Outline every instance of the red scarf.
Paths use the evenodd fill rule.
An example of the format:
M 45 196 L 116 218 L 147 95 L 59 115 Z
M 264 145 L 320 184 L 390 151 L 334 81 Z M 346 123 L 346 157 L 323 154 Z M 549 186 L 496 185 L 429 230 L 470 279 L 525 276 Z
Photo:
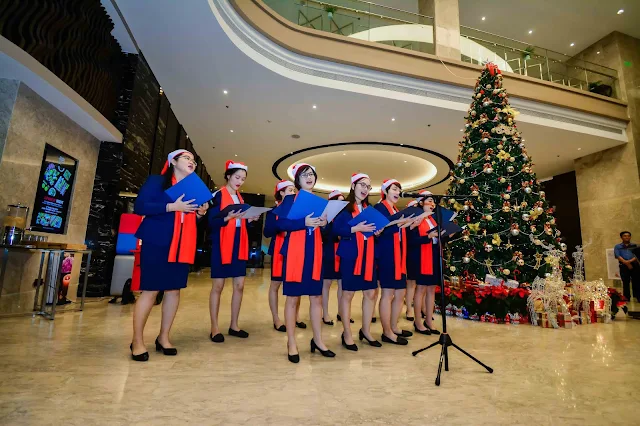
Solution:
M 358 253 L 354 269 L 354 275 L 362 275 L 362 269 L 365 244 L 366 242 L 366 251 L 365 280 L 368 281 L 372 281 L 373 277 L 374 249 L 375 239 L 370 237 L 366 239 L 361 232 L 356 232 L 356 240 Z M 360 213 L 357 205 L 354 205 L 354 210 L 352 214 L 354 218 Z M 361 208 L 367 208 L 364 203 Z
M 337 254 L 337 251 L 339 246 L 339 242 L 335 242 L 334 245 L 334 260 L 335 258 L 334 265 L 334 270 L 335 272 L 339 272 L 340 266 L 340 258 Z
M 286 233 L 287 232 L 280 232 L 276 234 L 275 239 L 274 252 L 272 258 L 272 276 L 278 278 L 282 277 L 282 273 L 284 257 L 281 253 L 281 249 L 283 245 Z M 276 202 L 276 207 L 281 203 Z M 278 220 L 278 216 L 276 214 L 276 221 Z
M 233 252 L 236 230 L 236 218 L 228 221 L 226 225 L 221 228 L 220 235 L 220 244 L 222 264 L 225 265 L 231 264 L 233 256 Z M 241 219 L 240 233 L 239 254 L 239 260 L 248 260 L 248 237 L 245 219 Z M 221 196 L 221 200 L 220 211 L 231 205 L 236 204 L 229 192 L 226 186 L 220 190 Z M 243 199 L 238 192 L 237 195 L 239 203 L 243 203 Z
M 285 281 L 290 282 L 302 282 L 302 278 L 304 267 L 307 228 L 289 233 L 289 242 L 286 256 L 287 256 L 286 276 Z M 320 280 L 322 267 L 322 236 L 319 228 L 314 228 L 314 246 L 313 269 L 312 276 L 313 280 Z
M 175 212 L 174 217 L 174 229 L 168 258 L 168 262 L 173 263 L 180 263 L 193 264 L 195 259 L 197 236 L 197 222 L 195 212 L 191 213 Z M 172 185 L 178 183 L 174 175 L 172 178 Z
M 406 255 L 407 251 L 406 240 L 406 229 L 399 229 L 399 232 L 394 234 L 394 252 L 395 280 L 399 280 L 402 278 L 402 274 L 406 274 Z M 385 199 L 382 203 L 387 209 L 390 215 L 397 213 L 398 209 Z M 402 233 L 402 237 L 400 240 L 400 233 Z M 400 244 L 402 241 L 402 248 Z
M 421 268 L 420 273 L 423 275 L 433 275 L 433 244 L 432 240 L 427 243 L 421 244 Z M 436 221 L 429 216 L 425 220 L 421 222 L 418 228 L 419 233 L 420 237 L 427 236 L 430 231 L 436 226 Z

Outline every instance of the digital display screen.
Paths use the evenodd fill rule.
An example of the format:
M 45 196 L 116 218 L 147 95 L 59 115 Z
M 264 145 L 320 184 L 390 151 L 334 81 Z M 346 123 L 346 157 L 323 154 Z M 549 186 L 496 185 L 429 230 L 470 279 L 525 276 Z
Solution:
M 31 221 L 31 230 L 41 232 L 59 234 L 64 234 L 66 226 L 77 165 L 77 160 L 67 155 L 61 151 L 47 144 L 42 163 Z

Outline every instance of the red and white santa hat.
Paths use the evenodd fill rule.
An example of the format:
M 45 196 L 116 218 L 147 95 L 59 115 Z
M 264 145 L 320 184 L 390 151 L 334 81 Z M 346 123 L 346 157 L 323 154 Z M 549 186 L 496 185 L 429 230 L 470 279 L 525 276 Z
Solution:
M 281 180 L 276 184 L 274 193 L 276 194 L 281 191 L 290 186 L 294 186 L 294 183 L 290 181 L 286 180 Z
M 417 205 L 418 203 L 418 201 L 414 199 L 415 200 L 410 201 L 407 205 L 407 207 L 413 207 Z
M 167 159 L 163 168 L 161 172 L 161 174 L 165 174 L 169 168 L 171 162 L 176 156 L 187 153 L 192 155 L 193 156 L 190 152 L 184 149 L 178 149 L 168 154 Z
M 343 195 L 342 192 L 336 189 L 335 189 L 329 193 L 328 199 L 332 199 L 341 195 Z
M 419 194 L 423 200 L 425 200 L 433 195 L 432 192 L 431 192 L 427 190 L 422 190 L 418 192 L 420 193 Z
M 315 173 L 315 167 L 311 166 L 310 164 L 304 163 L 297 163 L 292 167 L 292 171 L 294 178 L 295 178 L 300 170 L 306 166 L 310 167 Z
M 365 178 L 369 179 L 369 177 L 367 174 L 363 173 L 353 173 L 351 179 L 351 184 L 353 184 L 359 180 Z
M 247 171 L 248 171 L 248 168 L 244 163 L 240 162 L 235 162 L 232 160 L 227 160 L 225 164 L 225 171 L 232 169 L 241 169 Z
M 392 184 L 395 184 L 400 185 L 399 181 L 395 179 L 388 179 L 384 180 L 381 186 L 381 192 L 385 192 Z

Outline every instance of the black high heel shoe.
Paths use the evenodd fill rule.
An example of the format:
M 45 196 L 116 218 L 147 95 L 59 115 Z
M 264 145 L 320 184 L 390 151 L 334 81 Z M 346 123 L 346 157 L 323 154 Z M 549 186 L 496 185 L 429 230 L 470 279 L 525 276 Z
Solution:
M 375 323 L 377 322 L 377 318 L 376 317 L 372 317 L 372 321 L 370 322 Z
M 414 328 L 415 332 L 419 333 L 420 334 L 426 335 L 430 335 L 432 334 L 430 330 L 427 327 L 427 330 L 422 330 L 418 329 L 414 322 Z
M 163 354 L 164 355 L 169 356 L 173 356 L 177 355 L 177 349 L 175 348 L 164 348 L 159 342 L 157 338 L 155 342 L 156 348 L 156 352 L 162 352 Z
M 344 334 L 341 335 L 342 344 L 347 350 L 354 351 L 354 352 L 359 350 L 356 344 L 346 344 L 344 337 Z
M 414 321 L 415 319 L 415 317 L 412 317 L 406 316 L 406 319 L 409 321 Z
M 147 352 L 141 353 L 143 354 L 135 355 L 133 353 L 133 348 L 131 343 L 130 346 L 132 360 L 140 362 L 145 362 L 149 360 L 149 353 Z
M 247 338 L 250 336 L 249 335 L 246 331 L 242 330 L 237 330 L 237 331 L 230 328 L 229 327 L 228 334 L 231 336 L 242 338 Z
M 407 338 L 413 336 L 413 333 L 407 330 L 402 330 L 401 333 L 393 333 L 400 337 Z
M 408 340 L 400 336 L 398 336 L 396 341 L 394 341 L 389 338 L 385 335 L 383 333 L 382 338 L 382 342 L 387 343 L 389 343 L 397 345 L 408 345 Z
M 223 343 L 225 339 L 224 338 L 223 334 L 221 333 L 216 334 L 215 336 L 210 333 L 210 338 L 212 342 L 217 343 Z
M 334 324 L 333 320 L 327 321 L 326 322 L 323 318 L 323 323 L 326 325 L 333 326 Z
M 276 327 L 275 323 L 274 325 L 274 329 L 279 332 L 286 332 L 286 325 L 284 325 L 284 324 L 279 327 Z
M 338 314 L 337 316 L 337 320 L 340 322 L 342 322 L 341 316 Z M 352 319 L 350 319 L 350 323 L 353 324 L 354 322 L 354 320 Z
M 292 363 L 299 363 L 300 359 L 300 358 L 299 354 L 292 355 L 288 353 L 288 360 Z M 287 350 L 288 352 L 288 347 Z
M 359 341 L 366 340 L 369 345 L 375 347 L 381 347 L 382 345 L 379 341 L 375 340 L 369 340 L 364 334 L 362 330 L 361 328 L 359 331 Z
M 301 329 L 306 329 L 307 327 L 307 326 L 304 322 L 300 321 L 301 322 L 296 322 L 296 327 L 300 328 Z
M 428 330 L 429 330 L 431 334 L 437 335 L 441 334 L 440 331 L 430 328 L 427 324 L 425 320 L 423 324 Z
M 330 350 L 324 350 L 324 351 L 317 346 L 315 342 L 312 337 L 310 345 L 311 351 L 313 353 L 315 353 L 316 348 L 324 357 L 328 357 L 331 358 L 335 357 L 335 353 Z

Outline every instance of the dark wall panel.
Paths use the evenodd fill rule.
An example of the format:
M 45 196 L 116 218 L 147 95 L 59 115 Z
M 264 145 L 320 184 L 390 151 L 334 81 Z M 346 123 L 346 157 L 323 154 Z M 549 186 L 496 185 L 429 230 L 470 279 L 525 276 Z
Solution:
M 166 156 L 164 152 L 164 147 L 166 135 L 167 123 L 170 106 L 166 96 L 160 96 L 160 103 L 155 136 L 153 154 L 151 161 L 151 174 L 160 174 L 166 160 Z
M 179 133 L 177 149 L 187 149 L 187 135 L 185 129 L 181 125 L 179 129 Z
M 164 154 L 163 156 L 165 160 L 169 153 L 177 149 L 177 142 L 178 138 L 179 124 L 175 115 L 173 111 L 170 108 L 169 112 L 166 131 L 164 147 Z
M 558 228 L 561 232 L 561 236 L 568 247 L 567 250 L 568 256 L 573 265 L 573 259 L 571 255 L 575 250 L 575 246 L 582 245 L 581 229 L 580 224 L 580 216 L 575 172 L 571 172 L 555 176 L 554 175 L 553 179 L 542 184 L 548 201 L 551 206 L 555 206 L 555 216 Z

